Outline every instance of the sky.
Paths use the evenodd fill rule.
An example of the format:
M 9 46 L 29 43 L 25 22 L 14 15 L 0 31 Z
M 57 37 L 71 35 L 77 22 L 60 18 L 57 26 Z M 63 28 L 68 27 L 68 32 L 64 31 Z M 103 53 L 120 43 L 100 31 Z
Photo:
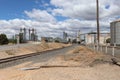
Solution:
M 8 37 L 12 37 L 14 34 L 18 34 L 20 28 L 27 28 L 27 29 L 31 28 L 35 28 L 37 31 L 38 37 L 44 36 L 53 37 L 62 37 L 63 34 L 61 33 L 64 31 L 68 33 L 70 34 L 68 35 L 75 35 L 77 31 L 81 30 L 81 33 L 87 33 L 92 31 L 96 31 L 96 0 L 0 0 L 0 33 L 4 33 L 7 34 Z M 120 18 L 120 9 L 119 4 L 120 6 L 120 0 L 99 0 L 99 4 L 100 22 L 100 32 L 109 32 L 110 30 L 110 22 L 117 20 Z

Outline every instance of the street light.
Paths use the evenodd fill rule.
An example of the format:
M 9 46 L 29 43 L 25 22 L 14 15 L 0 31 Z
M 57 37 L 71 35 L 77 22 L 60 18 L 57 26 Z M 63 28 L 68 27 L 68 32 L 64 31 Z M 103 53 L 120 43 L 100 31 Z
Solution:
M 96 5 L 97 9 L 96 7 L 96 13 L 97 25 L 97 39 L 99 45 L 100 40 L 100 36 L 99 23 L 99 2 L 100 1 L 96 0 Z

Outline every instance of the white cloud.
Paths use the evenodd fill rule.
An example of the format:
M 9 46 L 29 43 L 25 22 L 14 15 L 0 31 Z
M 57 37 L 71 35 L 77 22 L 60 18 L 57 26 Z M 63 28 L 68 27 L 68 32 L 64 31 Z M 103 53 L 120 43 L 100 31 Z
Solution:
M 74 34 L 80 29 L 83 33 L 88 32 L 92 30 L 95 30 L 96 22 L 94 21 L 81 21 L 77 19 L 70 19 L 63 21 L 54 23 L 48 22 L 41 22 L 33 20 L 16 19 L 15 19 L 11 20 L 0 20 L 0 30 L 2 33 L 6 33 L 7 35 L 11 36 L 15 34 L 19 33 L 19 29 L 22 27 L 26 27 L 27 29 L 31 28 L 35 28 L 36 29 L 39 36 L 39 37 L 44 36 L 52 36 L 54 37 L 61 36 L 63 31 L 69 32 L 70 34 L 73 33 L 71 34 L 75 33 Z M 103 21 L 102 25 L 104 26 L 105 25 L 106 27 L 107 21 L 105 24 Z
M 95 18 L 95 9 L 96 11 L 95 6 L 94 0 L 86 0 L 88 1 L 84 0 L 51 0 L 51 4 L 52 4 L 58 7 L 59 8 L 57 8 L 53 10 L 53 14 L 62 14 L 60 15 L 72 18 L 75 18 L 82 19 L 80 18 L 85 19 L 91 19 Z
M 24 28 L 24 27 L 28 29 L 31 28 L 35 28 L 37 31 L 37 33 L 39 37 L 44 36 L 51 36 L 55 37 L 60 36 L 61 32 L 59 29 L 60 25 L 54 23 L 48 22 L 42 22 L 34 20 L 30 20 L 18 19 L 15 19 L 11 20 L 0 20 L 0 32 L 3 33 L 7 34 L 9 36 L 7 37 L 12 37 L 14 35 L 19 33 L 20 28 Z
M 95 1 L 97 0 L 51 0 L 51 4 L 57 7 L 55 9 L 49 8 L 47 10 L 33 9 L 30 11 L 24 11 L 27 17 L 28 15 L 29 20 L 21 19 L 4 20 L 0 20 L 0 31 L 1 33 L 5 33 L 10 36 L 19 32 L 19 29 L 22 27 L 26 27 L 27 29 L 32 28 L 38 29 L 37 30 L 37 34 L 38 32 L 39 37 L 44 36 L 54 36 L 52 37 L 62 36 L 62 32 L 65 31 L 70 33 L 68 34 L 76 34 L 76 32 L 80 30 L 84 33 L 86 33 L 90 31 L 95 31 L 96 29 L 96 3 Z M 101 33 L 104 29 L 104 32 L 109 31 L 109 23 L 114 20 L 116 19 L 116 17 L 120 15 L 119 10 L 120 10 L 119 3 L 120 5 L 120 0 L 99 0 L 100 4 L 100 29 L 102 30 Z M 70 18 L 63 21 L 56 21 L 58 20 L 54 17 L 57 15 L 62 16 L 68 17 Z M 107 9 L 105 8 L 107 4 L 108 6 L 109 4 L 109 8 Z M 46 6 L 49 4 L 45 4 Z M 50 13 L 51 11 L 52 13 L 52 14 Z
M 96 0 L 51 0 L 51 4 L 52 4 L 59 8 L 57 8 L 53 10 L 53 14 L 57 14 L 56 15 L 60 14 L 60 15 L 72 18 L 82 19 L 91 20 L 96 19 Z M 99 0 L 100 12 L 100 18 L 108 17 L 113 16 L 120 15 L 119 11 L 120 9 L 119 5 L 120 1 L 120 0 Z M 106 9 L 106 5 L 108 5 L 111 7 L 108 9 Z
M 30 18 L 34 20 L 40 21 L 43 22 L 55 22 L 56 20 L 53 16 L 46 11 L 45 10 L 35 9 L 31 10 L 33 11 L 25 11 L 25 14 Z

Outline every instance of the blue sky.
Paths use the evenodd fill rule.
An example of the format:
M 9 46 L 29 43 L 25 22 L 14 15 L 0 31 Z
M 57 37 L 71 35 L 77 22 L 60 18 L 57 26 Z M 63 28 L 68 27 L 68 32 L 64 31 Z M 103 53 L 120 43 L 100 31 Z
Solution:
M 3 33 L 8 34 L 6 35 L 11 36 L 18 33 L 20 28 L 24 28 L 24 27 L 28 29 L 31 28 L 36 28 L 38 33 L 39 37 L 44 36 L 50 36 L 57 37 L 61 36 L 63 31 L 65 31 L 71 35 L 75 34 L 79 30 L 83 32 L 81 33 L 86 33 L 92 31 L 96 31 L 96 0 L 0 0 L 0 32 Z M 100 26 L 101 32 L 109 32 L 110 22 L 111 22 L 120 18 L 120 12 L 119 14 L 120 9 L 119 4 L 120 6 L 120 0 L 99 0 L 100 6 Z
M 0 19 L 5 19 L 5 20 L 17 18 L 23 18 L 24 14 L 24 12 L 23 14 L 24 10 L 29 10 L 27 11 L 34 9 L 32 8 L 37 8 L 42 10 L 47 8 L 44 6 L 42 6 L 46 3 L 50 4 L 49 3 L 49 0 L 35 0 L 37 1 L 33 0 L 0 0 Z M 48 6 L 51 7 L 53 6 Z
M 30 11 L 33 9 L 36 9 L 45 10 L 49 8 L 52 9 L 57 8 L 55 6 L 50 4 L 50 0 L 0 0 L 0 13 L 1 11 L 0 15 L 0 19 L 8 20 L 17 18 L 22 19 L 26 19 L 26 16 L 24 12 L 25 10 Z M 65 20 L 69 18 L 68 17 L 57 15 L 54 17 L 59 21 Z

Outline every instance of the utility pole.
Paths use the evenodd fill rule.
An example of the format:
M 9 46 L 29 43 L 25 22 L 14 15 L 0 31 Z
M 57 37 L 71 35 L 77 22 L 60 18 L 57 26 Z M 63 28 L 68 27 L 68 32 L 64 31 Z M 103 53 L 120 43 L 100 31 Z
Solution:
M 99 2 L 100 1 L 96 0 L 96 5 L 97 9 L 96 7 L 96 13 L 97 25 L 97 42 L 99 45 L 100 40 L 100 36 L 99 23 Z

